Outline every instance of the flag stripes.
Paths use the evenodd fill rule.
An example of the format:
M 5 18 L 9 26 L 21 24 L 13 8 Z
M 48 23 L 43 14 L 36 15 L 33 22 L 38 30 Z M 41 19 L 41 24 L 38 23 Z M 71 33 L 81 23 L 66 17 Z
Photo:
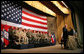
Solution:
M 34 28 L 42 30 L 43 29 L 47 30 L 48 29 L 47 26 L 47 18 L 43 17 L 36 16 L 34 12 L 33 14 L 31 13 L 27 10 L 23 8 L 22 11 L 22 25 L 30 27 L 32 27 L 32 30 Z M 43 30 L 43 32 L 44 32 L 44 31 Z M 47 32 L 47 31 L 46 30 L 46 32 Z
M 34 17 L 34 18 L 46 21 L 48 20 L 45 18 L 39 17 L 29 13 L 24 11 L 23 9 L 22 13 L 26 14 L 26 15 Z
M 47 27 L 47 25 L 45 25 L 38 23 L 33 22 L 26 20 L 22 19 L 22 23 L 23 22 L 31 24 L 40 26 L 45 27 Z
M 33 19 L 32 19 L 22 16 L 23 19 L 26 20 L 33 22 L 42 24 L 46 25 L 48 24 L 40 21 L 37 21 Z

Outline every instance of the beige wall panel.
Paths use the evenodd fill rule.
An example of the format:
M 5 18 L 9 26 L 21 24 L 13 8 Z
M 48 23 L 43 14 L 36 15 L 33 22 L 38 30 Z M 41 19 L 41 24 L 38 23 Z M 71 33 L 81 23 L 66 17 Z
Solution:
M 57 15 L 57 34 L 58 40 L 56 41 L 60 42 L 62 33 L 62 29 L 64 25 L 64 23 L 63 16 L 61 15 Z

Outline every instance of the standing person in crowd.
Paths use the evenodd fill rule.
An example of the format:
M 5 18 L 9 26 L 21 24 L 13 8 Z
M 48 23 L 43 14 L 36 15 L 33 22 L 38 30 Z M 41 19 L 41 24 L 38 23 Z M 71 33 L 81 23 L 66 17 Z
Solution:
M 74 29 L 75 41 L 77 42 L 77 46 L 78 48 L 82 48 L 84 46 L 80 44 L 79 39 L 77 33 L 77 31 L 76 33 Z
M 1 33 L 1 49 L 3 49 L 5 45 L 4 41 L 4 37 L 3 34 L 4 34 L 2 30 Z
M 34 31 L 32 32 L 29 28 L 27 34 L 27 35 L 29 38 L 29 43 L 34 44 L 34 34 L 33 36 Z
M 66 43 L 67 45 L 68 36 L 67 25 L 65 23 L 65 26 L 63 28 L 63 35 L 64 45 L 64 49 L 67 49 Z
M 13 28 L 13 42 L 14 40 L 13 48 L 20 48 L 18 47 L 19 45 L 19 28 L 17 27 L 16 26 L 14 30 Z
M 34 30 L 33 34 L 34 38 L 34 45 L 36 48 L 37 40 L 36 31 Z
M 27 36 L 26 37 L 26 33 L 25 28 L 23 34 L 24 39 L 24 43 L 27 44 L 29 44 L 29 40 Z
M 54 42 L 53 44 L 55 45 L 56 43 L 56 38 L 54 33 L 52 33 L 53 38 Z
M 48 31 L 48 35 L 50 38 L 49 37 L 50 41 L 50 45 L 52 45 L 51 34 L 52 36 L 51 32 Z
M 28 38 L 29 37 L 30 39 L 31 34 L 30 29 L 28 29 L 26 34 Z
M 8 44 L 7 42 L 8 36 L 7 38 L 8 35 L 6 34 L 8 34 L 6 30 L 5 31 L 5 26 L 3 26 L 3 33 L 4 41 L 5 45 L 4 43 L 4 48 L 7 48 Z
M 51 36 L 51 40 L 53 46 L 54 44 L 54 36 L 52 31 Z
M 41 40 L 42 46 L 44 46 L 44 36 L 41 31 L 41 35 L 42 39 Z
M 48 40 L 48 44 L 49 46 L 51 42 L 51 38 L 47 32 L 46 35 L 48 38 L 48 39 L 47 42 Z
M 38 30 L 37 33 L 37 43 L 39 47 L 40 41 L 40 34 Z
M 39 46 L 42 46 L 43 42 L 42 39 L 42 35 L 40 31 L 39 33 L 40 37 Z
M 10 43 L 9 44 L 10 48 L 12 48 L 14 42 L 13 39 L 13 28 L 11 26 L 9 29 L 9 39 Z

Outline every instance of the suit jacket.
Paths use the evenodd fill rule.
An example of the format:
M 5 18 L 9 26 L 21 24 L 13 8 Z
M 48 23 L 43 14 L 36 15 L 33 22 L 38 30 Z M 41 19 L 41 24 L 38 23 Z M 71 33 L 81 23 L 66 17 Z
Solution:
M 64 40 L 68 39 L 68 32 L 66 28 L 64 26 L 63 31 L 63 38 Z

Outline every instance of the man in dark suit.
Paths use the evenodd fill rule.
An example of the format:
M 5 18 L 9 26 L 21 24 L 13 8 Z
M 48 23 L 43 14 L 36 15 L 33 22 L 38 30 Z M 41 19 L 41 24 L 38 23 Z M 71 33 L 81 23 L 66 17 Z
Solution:
M 66 46 L 68 37 L 67 25 L 66 24 L 63 28 L 63 37 L 64 45 L 64 49 L 66 49 L 68 47 Z

